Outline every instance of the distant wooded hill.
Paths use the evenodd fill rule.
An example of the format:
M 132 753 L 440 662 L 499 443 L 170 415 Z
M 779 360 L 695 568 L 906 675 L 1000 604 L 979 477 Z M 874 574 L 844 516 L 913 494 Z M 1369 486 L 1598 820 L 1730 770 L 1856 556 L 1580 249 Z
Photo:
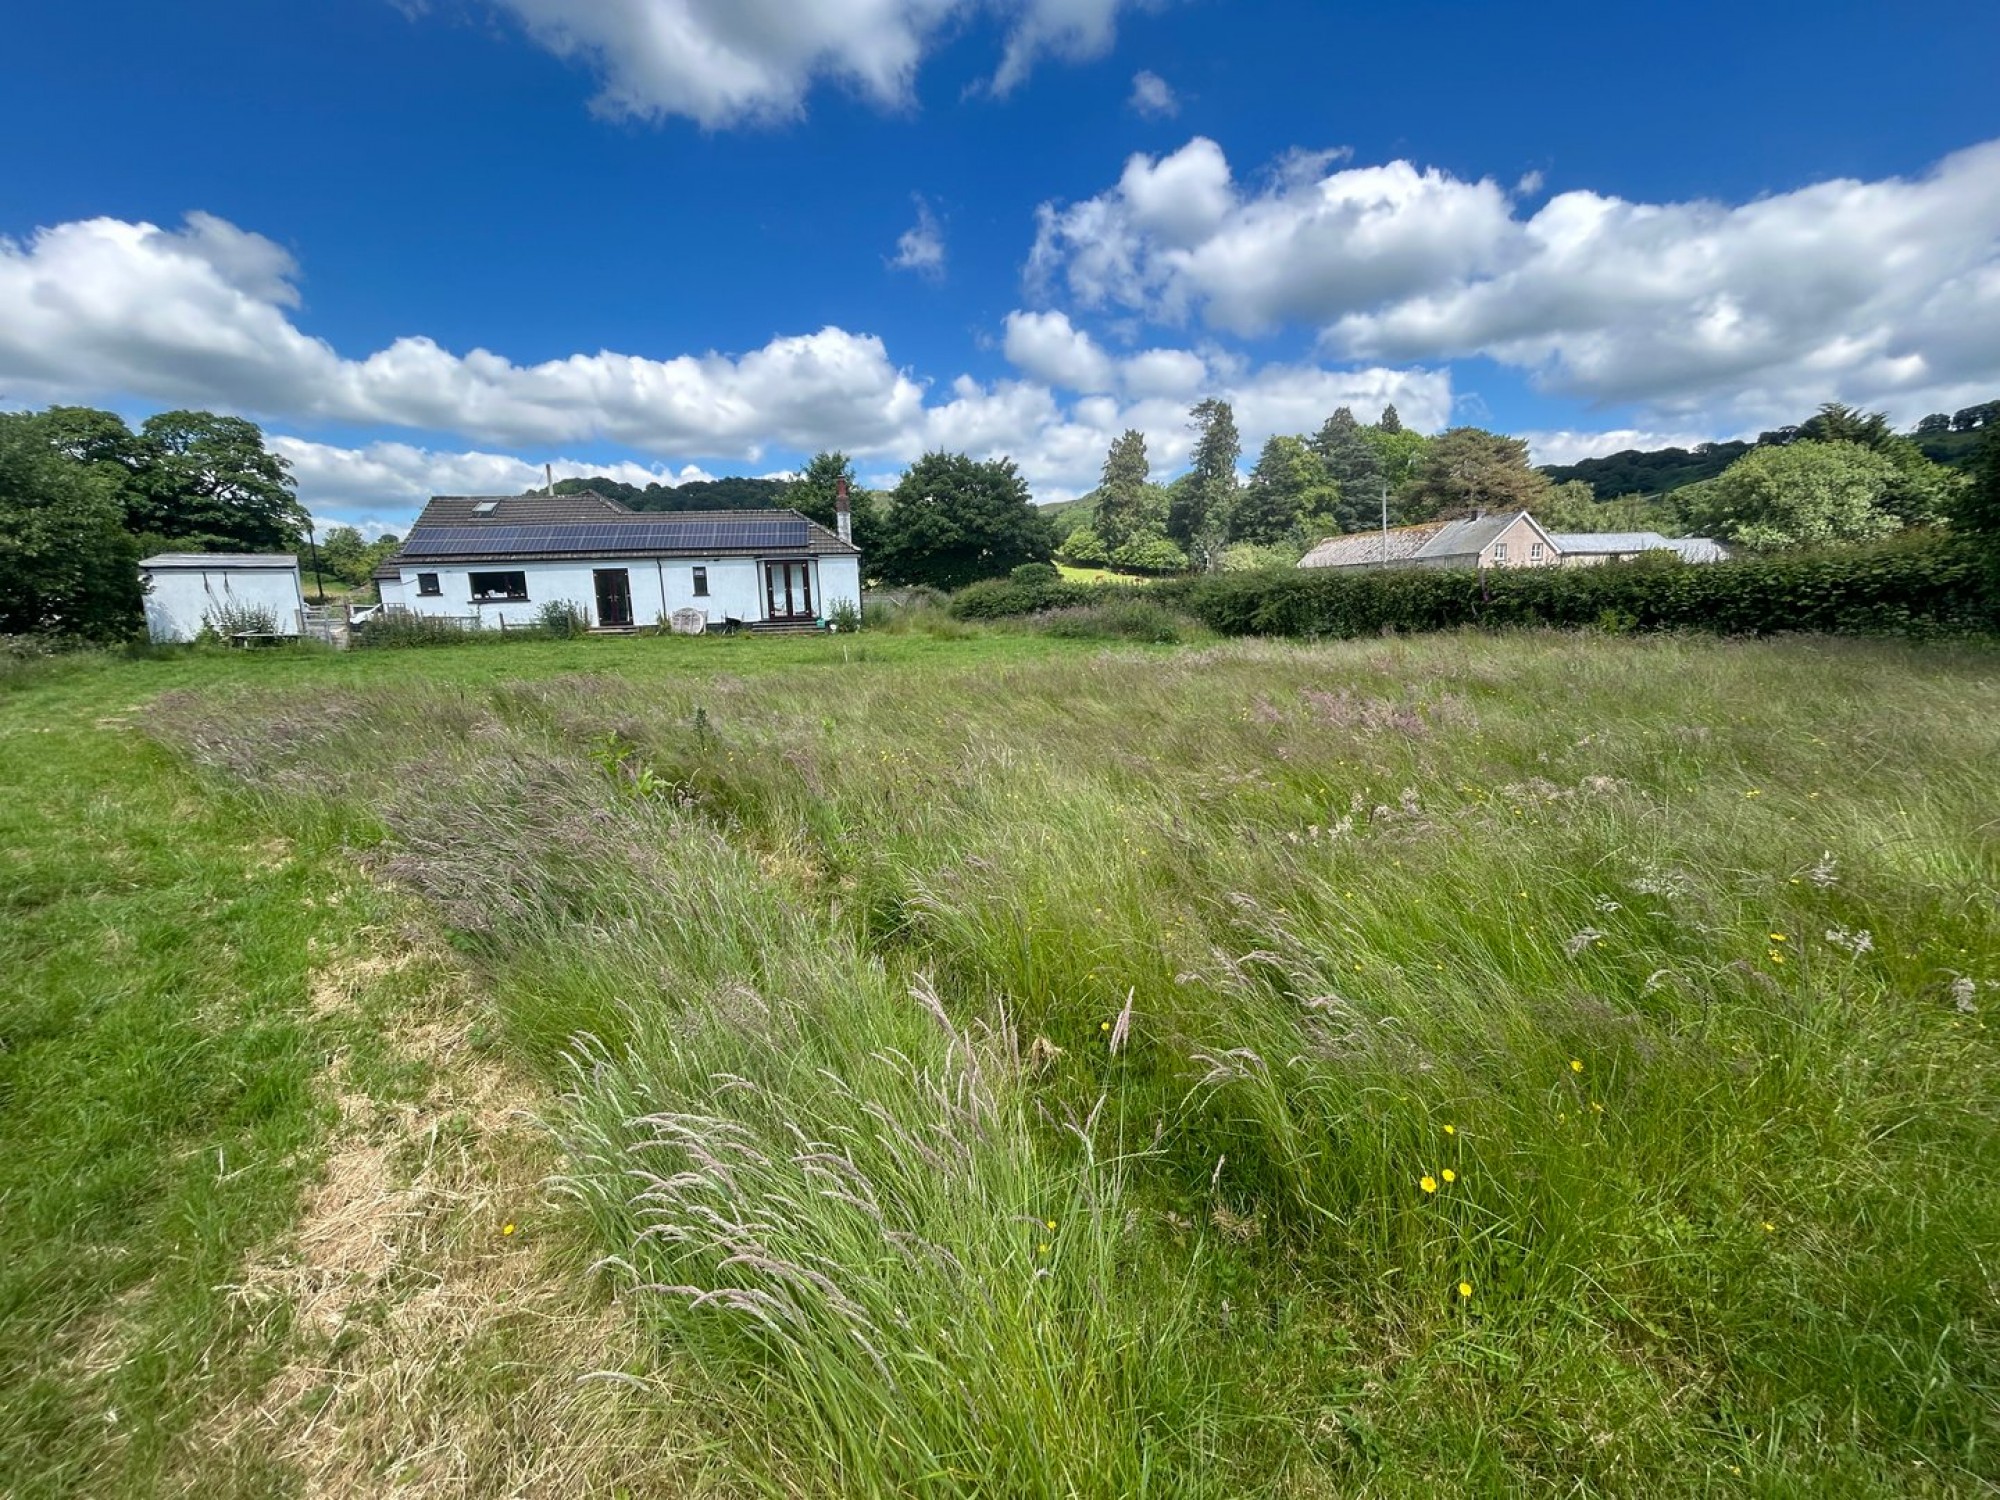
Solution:
M 1557 483 L 1579 480 L 1589 483 L 1600 501 L 1635 495 L 1662 495 L 1718 476 L 1734 462 L 1759 446 L 1785 445 L 1798 440 L 1818 436 L 1811 421 L 1760 433 L 1755 442 L 1737 441 L 1702 444 L 1692 449 L 1673 447 L 1656 450 L 1628 450 L 1567 465 L 1542 465 L 1542 472 Z M 1925 457 L 1943 466 L 1970 471 L 1976 462 L 1976 452 L 1989 427 L 2000 425 L 2000 400 L 1965 408 L 1950 416 L 1938 414 L 1926 417 L 1906 435 Z
M 1558 484 L 1578 479 L 1589 484 L 1601 500 L 1634 495 L 1667 493 L 1684 486 L 1716 477 L 1757 445 L 1746 441 L 1701 444 L 1693 449 L 1674 447 L 1651 451 L 1629 450 L 1564 466 L 1542 466 L 1542 471 Z

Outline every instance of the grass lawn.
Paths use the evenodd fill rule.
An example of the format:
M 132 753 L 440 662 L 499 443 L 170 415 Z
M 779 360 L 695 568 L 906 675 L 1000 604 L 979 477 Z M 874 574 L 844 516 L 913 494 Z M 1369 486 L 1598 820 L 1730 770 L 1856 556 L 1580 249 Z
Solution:
M 2000 652 L 1991 647 L 1534 635 L 1139 649 L 956 626 L 950 638 L 520 641 L 418 651 L 91 657 L 0 677 L 0 1271 L 0 1464 L 19 1493 L 532 1492 L 1083 1495 L 1962 1493 L 2000 1484 L 1993 1192 L 2000 951 Z
M 1110 583 L 1143 585 L 1154 581 L 1150 575 L 1133 574 L 1117 572 L 1106 568 L 1078 566 L 1064 563 L 1056 563 L 1057 568 L 1064 581 L 1079 583 Z

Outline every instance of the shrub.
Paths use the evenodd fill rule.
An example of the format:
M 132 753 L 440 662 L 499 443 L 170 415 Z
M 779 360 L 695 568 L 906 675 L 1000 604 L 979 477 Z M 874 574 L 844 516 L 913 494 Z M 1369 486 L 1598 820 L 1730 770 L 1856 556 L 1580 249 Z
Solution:
M 274 611 L 266 606 L 226 603 L 218 603 L 203 616 L 203 636 L 224 639 L 240 634 L 277 634 L 277 619 Z
M 1010 578 L 985 580 L 968 586 L 954 596 L 949 607 L 952 614 L 960 619 L 987 619 L 1026 615 L 1049 609 L 1085 603 L 1090 598 L 1091 586 L 1058 581 L 1052 584 L 1034 584 L 1018 582 Z
M 1468 626 L 1597 626 L 1609 619 L 1631 630 L 1694 629 L 1753 636 L 1791 630 L 1854 634 L 1932 634 L 2000 629 L 2000 580 L 1985 567 L 1982 548 L 1963 539 L 1920 533 L 1869 546 L 1688 566 L 1669 554 L 1594 567 L 1494 571 L 1296 569 L 1171 581 L 1152 586 L 1159 603 L 1184 609 L 1220 634 L 1351 637 L 1389 630 L 1429 631 Z
M 1073 531 L 1056 550 L 1058 560 L 1074 566 L 1102 566 L 1109 561 L 1110 551 L 1095 529 L 1085 526 Z
M 1053 564 L 1042 562 L 1032 562 L 1015 566 L 1008 575 L 1012 582 L 1033 587 L 1039 587 L 1057 584 L 1062 581 L 1062 575 Z
M 1156 574 L 1183 572 L 1189 567 L 1189 556 L 1169 538 L 1157 535 L 1135 537 L 1111 552 L 1109 560 L 1113 566 L 1133 572 Z
M 1035 624 L 1047 635 L 1070 639 L 1120 639 L 1156 644 L 1176 644 L 1181 640 L 1188 621 L 1148 599 L 1120 599 L 1047 611 L 1035 617 Z
M 827 613 L 826 620 L 830 629 L 838 633 L 853 633 L 861 629 L 864 621 L 864 612 L 851 602 L 843 600 Z
M 536 627 L 540 632 L 552 638 L 564 639 L 586 635 L 590 628 L 587 614 L 582 606 L 565 599 L 553 599 L 543 603 L 537 610 L 535 615 Z
M 1286 542 L 1263 544 L 1245 542 L 1233 544 L 1222 550 L 1219 570 L 1228 573 L 1253 572 L 1273 568 L 1287 568 L 1297 564 L 1304 552 L 1298 545 Z
M 468 627 L 455 618 L 401 611 L 380 615 L 353 633 L 353 645 L 367 648 L 404 648 L 459 644 L 490 636 L 494 640 L 505 639 L 501 632 L 486 632 Z

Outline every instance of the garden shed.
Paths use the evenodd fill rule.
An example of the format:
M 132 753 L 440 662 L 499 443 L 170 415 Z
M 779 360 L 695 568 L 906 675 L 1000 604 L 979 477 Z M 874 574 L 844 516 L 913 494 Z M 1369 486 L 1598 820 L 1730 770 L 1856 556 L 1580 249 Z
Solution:
M 144 609 L 150 638 L 156 643 L 191 642 L 208 626 L 221 636 L 300 636 L 306 610 L 298 561 L 292 554 L 212 553 L 163 553 L 143 559 L 139 564 L 144 590 Z

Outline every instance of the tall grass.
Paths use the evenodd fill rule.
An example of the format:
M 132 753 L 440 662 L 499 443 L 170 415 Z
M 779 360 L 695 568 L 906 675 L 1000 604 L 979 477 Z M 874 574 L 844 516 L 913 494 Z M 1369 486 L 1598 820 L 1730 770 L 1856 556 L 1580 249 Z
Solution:
M 585 675 L 470 689 L 435 680 L 325 694 L 309 741 L 287 704 L 179 700 L 157 716 L 163 734 L 289 812 L 303 798 L 374 810 L 386 870 L 438 904 L 489 973 L 516 1047 L 546 1070 L 570 1193 L 620 1294 L 709 1380 L 716 1434 L 736 1471 L 768 1493 L 1221 1494 L 1516 1488 L 1695 1494 L 1726 1486 L 1887 1492 L 1998 1481 L 1992 1281 L 2000 1198 L 1982 1188 L 1999 1099 L 1987 1015 L 2000 985 L 2000 690 L 1985 648 L 1445 637 L 1408 644 L 999 653 L 983 637 L 907 665 L 856 656 L 793 670 L 633 681 Z

